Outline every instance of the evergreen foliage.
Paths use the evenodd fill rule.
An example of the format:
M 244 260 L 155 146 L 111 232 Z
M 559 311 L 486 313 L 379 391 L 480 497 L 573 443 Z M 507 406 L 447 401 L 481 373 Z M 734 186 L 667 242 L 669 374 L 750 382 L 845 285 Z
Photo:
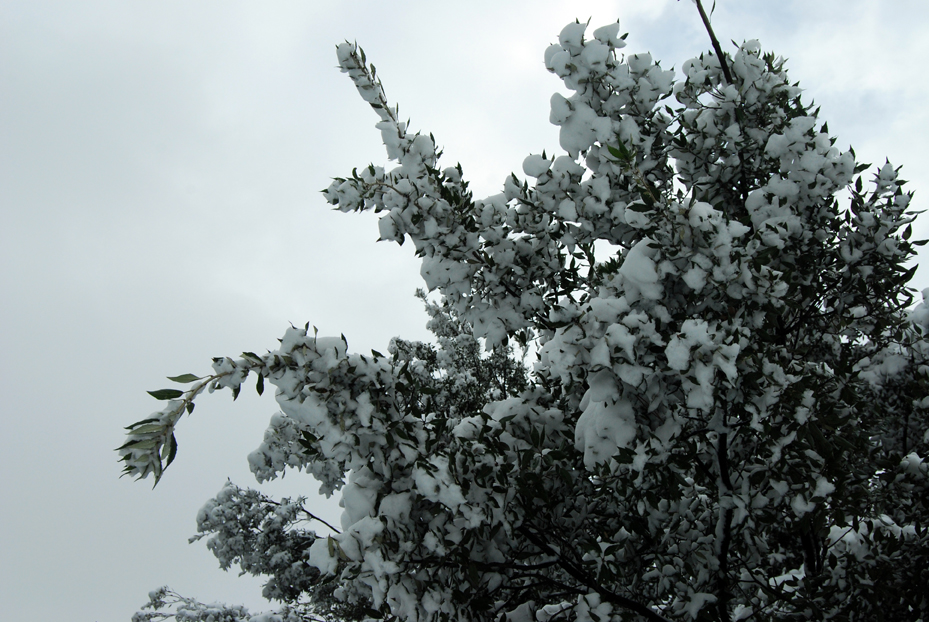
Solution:
M 475 201 L 459 167 L 441 168 L 433 136 L 411 133 L 386 100 L 381 83 L 356 44 L 338 45 L 339 65 L 377 114 L 392 169 L 371 165 L 333 182 L 324 196 L 341 211 L 378 211 L 381 239 L 413 242 L 427 286 L 441 294 L 440 304 L 427 303 L 438 346 L 395 339 L 388 354 L 349 354 L 346 338 L 325 338 L 292 327 L 269 354 L 215 359 L 211 376 L 177 376 L 192 388 L 153 392 L 167 407 L 133 426 L 120 452 L 128 474 L 159 479 L 175 455 L 174 426 L 203 390 L 239 389 L 249 373 L 275 386 L 278 406 L 261 446 L 248 459 L 259 482 L 301 469 L 319 481 L 325 494 L 340 492 L 344 509 L 341 529 L 322 537 L 296 523 L 313 519 L 300 500 L 277 502 L 230 484 L 200 512 L 198 527 L 223 566 L 270 577 L 265 593 L 312 620 L 314 615 L 411 620 L 925 620 L 929 611 L 929 463 L 923 462 L 929 440 L 929 306 L 913 305 L 910 195 L 890 162 L 871 172 L 837 142 L 787 77 L 784 61 L 749 40 L 727 55 L 716 49 L 684 63 L 682 82 L 645 53 L 622 57 L 618 23 L 593 31 L 577 22 L 566 26 L 544 60 L 574 95 L 553 95 L 551 108 L 564 156 L 530 155 L 498 195 Z M 537 358 L 529 374 L 510 347 L 533 347 Z M 315 596 L 326 610 L 318 614 L 302 598 Z

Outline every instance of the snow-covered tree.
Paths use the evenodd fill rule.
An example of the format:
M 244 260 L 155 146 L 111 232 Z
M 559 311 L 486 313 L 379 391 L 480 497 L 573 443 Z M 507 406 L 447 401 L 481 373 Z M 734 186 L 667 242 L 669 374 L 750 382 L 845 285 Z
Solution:
M 135 617 L 136 622 L 150 622 L 173 617 L 180 622 L 343 622 L 363 619 L 371 613 L 369 600 L 361 599 L 353 603 L 340 602 L 333 594 L 340 583 L 333 575 L 321 575 L 318 569 L 308 563 L 306 551 L 319 537 L 310 527 L 317 525 L 332 533 L 341 531 L 307 510 L 306 498 L 274 500 L 256 490 L 243 489 L 228 481 L 216 497 L 207 502 L 197 516 L 198 532 L 190 541 L 205 540 L 225 571 L 237 564 L 243 573 L 267 578 L 262 595 L 270 600 L 284 603 L 283 609 L 265 618 L 253 616 L 242 606 L 198 602 L 164 587 L 149 593 L 149 602 Z M 484 356 L 482 346 L 467 324 L 461 321 L 447 305 L 430 302 L 424 291 L 417 291 L 430 318 L 427 326 L 434 336 L 437 345 L 394 338 L 388 350 L 390 363 L 416 390 L 410 392 L 406 408 L 430 413 L 469 414 L 479 411 L 487 401 L 519 395 L 528 385 L 527 371 L 521 359 L 515 358 L 511 347 L 499 347 Z M 306 435 L 302 441 L 305 451 L 313 452 L 315 439 Z M 178 381 L 193 381 L 189 377 L 177 377 Z M 374 357 L 385 356 L 375 351 Z
M 545 53 L 545 64 L 573 94 L 552 96 L 550 121 L 560 127 L 561 156 L 530 155 L 497 195 L 475 201 L 459 167 L 441 168 L 434 138 L 407 130 L 357 45 L 338 45 L 339 64 L 375 112 L 393 169 L 371 165 L 333 182 L 324 195 L 342 211 L 378 211 L 381 239 L 412 243 L 422 262 L 422 276 L 445 306 L 431 308 L 439 348 L 396 341 L 390 355 L 349 353 L 346 340 L 289 328 L 275 351 L 214 360 L 212 375 L 176 377 L 192 387 L 153 392 L 167 407 L 132 426 L 121 454 L 127 474 L 158 479 L 175 455 L 174 427 L 203 390 L 239 389 L 249 373 L 275 386 L 280 409 L 248 462 L 260 482 L 290 470 L 312 474 L 325 494 L 342 494 L 342 530 L 320 537 L 286 527 L 303 509 L 298 501 L 278 505 L 230 485 L 200 513 L 200 528 L 225 566 L 234 561 L 271 577 L 268 595 L 310 593 L 324 581 L 336 581 L 335 598 L 371 609 L 365 615 L 406 620 L 643 620 L 926 619 L 929 614 L 929 463 L 922 462 L 929 444 L 929 305 L 911 310 L 911 196 L 889 162 L 868 176 L 851 149 L 843 152 L 785 72 L 784 61 L 749 40 L 727 55 L 712 36 L 713 51 L 683 63 L 681 79 L 645 54 L 622 56 L 618 22 L 587 33 L 587 24 L 573 23 Z M 226 552 L 224 528 L 245 529 L 241 511 L 226 524 L 221 513 L 252 497 L 281 540 Z M 502 347 L 532 344 L 538 358 L 527 379 Z M 493 354 L 480 356 L 478 340 Z

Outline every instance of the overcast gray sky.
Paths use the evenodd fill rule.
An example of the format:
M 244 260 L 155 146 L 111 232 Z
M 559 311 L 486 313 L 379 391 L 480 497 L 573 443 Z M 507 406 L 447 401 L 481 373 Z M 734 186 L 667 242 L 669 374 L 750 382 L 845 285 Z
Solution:
M 478 196 L 496 193 L 527 154 L 558 150 L 557 129 L 548 123 L 550 94 L 562 86 L 542 65 L 543 50 L 574 17 L 598 26 L 620 19 L 631 52 L 649 51 L 669 67 L 710 48 L 692 3 L 671 0 L 593 1 L 524 0 L 295 2 L 5 0 L 0 6 L 0 422 L 0 617 L 14 619 L 125 622 L 154 588 L 166 583 L 187 595 L 263 608 L 259 581 L 222 573 L 203 543 L 188 545 L 198 508 L 230 478 L 241 485 L 253 484 L 244 458 L 259 442 L 275 403 L 244 392 L 235 405 L 227 393 L 203 396 L 194 415 L 179 425 L 179 457 L 157 489 L 119 477 L 115 452 L 123 428 L 159 407 L 144 391 L 170 386 L 164 376 L 209 371 L 211 357 L 273 348 L 289 323 L 311 322 L 326 334 L 345 334 L 353 350 L 385 349 L 391 335 L 425 339 L 425 315 L 411 293 L 422 284 L 410 246 L 378 244 L 375 216 L 332 213 L 318 191 L 356 166 L 386 162 L 373 115 L 336 67 L 335 43 L 357 39 L 414 128 L 434 133 L 450 164 L 460 161 Z M 759 38 L 764 47 L 789 58 L 789 72 L 819 105 L 840 148 L 852 144 L 864 162 L 902 164 L 922 210 L 929 188 L 927 61 L 929 57 L 929 4 L 922 0 L 718 0 L 713 22 L 721 41 Z M 273 494 L 314 495 L 317 487 L 308 477 L 293 475 L 264 489 Z M 321 503 L 319 511 L 337 521 L 338 509 Z M 929 287 L 929 274 L 921 269 L 914 286 Z M 916 232 L 929 238 L 926 220 Z

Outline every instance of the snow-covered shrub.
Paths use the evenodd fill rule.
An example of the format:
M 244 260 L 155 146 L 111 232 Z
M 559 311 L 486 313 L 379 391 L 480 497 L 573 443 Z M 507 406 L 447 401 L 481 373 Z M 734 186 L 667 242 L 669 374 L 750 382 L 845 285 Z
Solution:
M 359 47 L 338 45 L 338 61 L 375 113 L 393 168 L 370 165 L 332 183 L 324 196 L 342 211 L 375 210 L 382 240 L 411 241 L 422 262 L 422 277 L 444 302 L 431 310 L 439 347 L 396 341 L 390 355 L 350 353 L 344 338 L 323 338 L 292 327 L 271 353 L 215 360 L 213 375 L 177 377 L 192 389 L 154 392 L 168 407 L 134 426 L 120 451 L 128 474 L 159 477 L 175 454 L 174 425 L 203 389 L 238 388 L 250 373 L 275 386 L 279 409 L 249 464 L 260 482 L 290 470 L 308 472 L 345 505 L 341 528 L 335 535 L 285 539 L 288 556 L 310 584 L 321 576 L 338 578 L 337 598 L 369 608 L 366 615 L 407 620 L 646 620 L 921 619 L 929 612 L 929 536 L 927 532 L 927 317 L 925 306 L 910 313 L 911 197 L 889 162 L 867 181 L 851 150 L 843 151 L 786 75 L 783 61 L 749 40 L 731 54 L 707 53 L 684 63 L 680 78 L 644 53 L 622 57 L 618 23 L 593 31 L 578 23 L 568 25 L 543 58 L 573 95 L 551 97 L 551 121 L 560 127 L 561 156 L 530 155 L 497 195 L 475 201 L 459 167 L 441 168 L 433 137 L 411 133 L 396 115 Z M 503 347 L 534 343 L 537 359 L 528 379 Z M 254 566 L 279 581 L 274 559 L 257 559 Z M 258 557 L 280 554 L 256 545 Z M 605 243 L 621 250 L 602 258 Z M 494 354 L 482 359 L 479 342 Z

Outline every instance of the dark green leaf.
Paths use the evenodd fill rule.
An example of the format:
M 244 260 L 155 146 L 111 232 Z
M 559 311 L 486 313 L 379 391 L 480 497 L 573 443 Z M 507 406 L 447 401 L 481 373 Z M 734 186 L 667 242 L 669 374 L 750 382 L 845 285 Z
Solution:
M 202 378 L 191 374 L 183 374 L 179 376 L 169 377 L 167 379 L 175 382 L 184 384 L 196 381 Z
M 614 157 L 618 159 L 623 161 L 627 161 L 630 159 L 628 150 L 620 143 L 619 147 L 618 149 L 608 145 L 607 148 L 610 154 Z
M 134 423 L 129 426 L 127 426 L 123 429 L 129 430 L 147 423 L 151 423 L 153 422 L 160 421 L 160 418 L 148 418 Z
M 264 376 L 259 372 L 256 386 L 256 390 L 258 395 L 262 395 L 264 390 Z
M 119 451 L 123 449 L 126 449 L 145 441 L 149 439 L 131 439 L 116 449 L 115 451 Z M 122 459 L 129 459 L 127 457 Z
M 164 425 L 160 423 L 151 423 L 139 427 L 132 430 L 132 434 L 149 434 L 153 433 L 158 432 L 164 429 Z
M 166 469 L 174 460 L 176 456 L 177 450 L 177 444 L 176 439 L 173 432 L 167 442 L 168 450 L 168 454 L 167 461 L 165 465 Z
M 163 390 L 151 391 L 147 392 L 152 396 L 159 400 L 169 400 L 178 398 L 183 395 L 183 391 L 175 389 L 161 389 Z

